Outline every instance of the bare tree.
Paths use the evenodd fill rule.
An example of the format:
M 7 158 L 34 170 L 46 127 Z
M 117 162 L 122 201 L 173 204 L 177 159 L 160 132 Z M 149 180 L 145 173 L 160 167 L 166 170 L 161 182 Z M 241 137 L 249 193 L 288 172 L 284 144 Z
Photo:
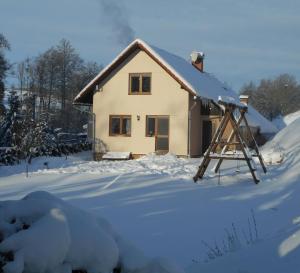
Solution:
M 78 131 L 82 129 L 82 125 L 87 122 L 86 114 L 79 113 L 73 106 L 73 99 L 82 87 L 86 84 L 99 72 L 101 67 L 96 62 L 89 62 L 85 63 L 73 47 L 69 41 L 62 39 L 57 46 L 52 47 L 35 58 L 25 60 L 18 65 L 17 69 L 17 73 L 19 81 L 19 88 L 27 91 L 28 96 L 36 95 L 36 109 L 37 117 L 42 116 L 51 126 L 63 128 L 66 131 Z
M 271 120 L 280 115 L 286 115 L 290 113 L 294 112 L 300 109 L 300 86 L 294 77 L 288 74 L 283 74 L 273 79 L 262 79 L 257 87 L 253 82 L 251 82 L 243 86 L 240 91 L 241 94 L 246 94 L 250 95 L 250 104 L 252 105 L 261 113 L 267 118 Z

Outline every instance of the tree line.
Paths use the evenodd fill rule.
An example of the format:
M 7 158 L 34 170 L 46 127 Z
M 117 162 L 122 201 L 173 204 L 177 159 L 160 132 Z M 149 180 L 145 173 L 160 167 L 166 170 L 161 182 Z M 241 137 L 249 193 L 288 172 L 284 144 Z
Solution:
M 74 49 L 69 41 L 63 39 L 56 46 L 52 47 L 33 59 L 27 59 L 17 64 L 15 73 L 18 80 L 18 84 L 17 88 L 20 96 L 34 96 L 36 100 L 35 103 L 36 108 L 35 112 L 37 119 L 42 115 L 46 115 L 46 119 L 50 126 L 63 128 L 66 132 L 74 132 L 82 129 L 82 125 L 87 122 L 86 118 L 86 114 L 82 113 L 72 106 L 73 100 L 76 95 L 100 70 L 101 66 L 94 62 L 85 62 Z
M 240 93 L 242 94 L 249 95 L 249 103 L 255 108 L 264 116 L 268 119 L 272 120 L 280 115 L 283 116 L 294 112 L 300 109 L 300 85 L 297 81 L 294 76 L 287 74 L 283 74 L 271 79 L 263 79 L 257 84 L 250 82 L 246 84 L 241 88 Z
M 59 147 L 56 136 L 56 132 L 78 133 L 84 131 L 83 126 L 87 124 L 89 117 L 86 111 L 81 111 L 73 106 L 73 100 L 77 93 L 100 71 L 101 66 L 95 62 L 87 62 L 83 60 L 69 41 L 62 39 L 57 45 L 52 47 L 35 57 L 26 59 L 14 65 L 9 64 L 5 56 L 5 52 L 11 48 L 6 38 L 0 33 L 0 147 L 13 147 L 13 153 L 10 149 L 10 154 L 17 158 L 31 158 L 32 155 L 49 154 L 58 155 L 73 150 L 73 148 Z M 5 88 L 5 81 L 8 71 L 16 77 L 17 81 L 16 85 L 9 88 Z M 4 105 L 4 98 L 6 96 L 6 105 Z
M 76 51 L 69 41 L 62 39 L 57 45 L 50 48 L 36 57 L 28 58 L 13 66 L 10 66 L 4 55 L 5 50 L 9 50 L 10 46 L 8 42 L 2 34 L 0 34 L 0 118 L 4 118 L 6 112 L 10 111 L 4 107 L 4 89 L 5 91 L 4 80 L 9 69 L 10 69 L 17 79 L 17 85 L 10 88 L 9 96 L 18 96 L 20 104 L 24 104 L 22 108 L 33 112 L 33 118 L 38 121 L 42 119 L 47 122 L 50 127 L 57 128 L 62 128 L 66 132 L 77 132 L 82 130 L 82 125 L 86 124 L 87 120 L 87 114 L 79 111 L 73 105 L 73 100 L 77 93 L 101 70 L 101 66 L 95 62 L 85 62 Z M 31 101 L 33 109 L 29 109 L 29 105 L 28 101 Z

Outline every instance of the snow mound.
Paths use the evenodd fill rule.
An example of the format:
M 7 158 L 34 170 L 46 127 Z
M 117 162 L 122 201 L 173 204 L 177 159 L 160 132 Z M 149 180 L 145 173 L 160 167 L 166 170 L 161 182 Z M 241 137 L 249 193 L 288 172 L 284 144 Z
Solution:
M 277 273 L 294 273 L 299 272 L 300 264 L 299 260 L 300 254 L 300 224 L 298 200 L 300 176 L 299 172 L 300 168 L 300 119 L 297 119 L 283 129 L 269 142 L 265 144 L 261 150 L 264 158 L 269 160 L 272 164 L 281 161 L 281 166 L 269 166 L 267 175 L 273 176 L 273 179 L 264 180 L 268 183 L 261 183 L 256 194 L 261 196 L 262 204 L 258 208 L 258 212 L 268 215 L 267 210 L 273 210 L 274 216 L 270 217 L 271 225 L 278 226 L 271 232 L 270 225 L 267 229 L 267 232 L 254 242 L 233 251 L 220 255 L 205 262 L 195 262 L 185 270 L 190 273 L 206 272 L 207 273 L 264 273 L 268 272 Z M 260 222 L 259 226 L 267 225 L 267 223 Z M 212 251 L 218 251 L 216 242 L 216 249 L 212 248 Z M 284 218 L 289 219 L 285 222 Z M 220 243 L 220 249 L 223 249 Z
M 19 201 L 5 201 L 0 203 L 0 271 L 6 273 L 44 273 L 70 273 L 74 270 L 81 270 L 90 273 L 109 273 L 118 267 L 123 272 L 148 273 L 152 272 L 171 273 L 179 273 L 183 272 L 171 262 L 160 259 L 149 260 L 143 253 L 117 234 L 105 219 L 94 216 L 74 207 L 46 192 L 34 192 Z
M 300 125 L 300 120 L 299 118 L 291 122 L 288 126 L 284 128 L 269 142 L 264 145 L 262 151 L 263 156 L 266 162 L 270 164 L 276 164 L 280 163 L 289 156 L 291 158 L 297 157 L 300 152 L 300 143 L 299 139 Z
M 300 148 L 299 136 L 300 128 L 300 119 L 297 119 L 291 123 L 286 127 L 279 132 L 272 140 L 264 145 L 263 150 L 264 150 L 277 147 L 287 151 L 289 151 Z
M 300 118 L 300 111 L 299 111 L 292 113 L 284 117 L 283 119 L 286 125 L 289 125 L 290 124 L 297 119 Z
M 287 126 L 294 121 L 300 118 L 300 111 L 299 111 L 292 113 L 285 116 L 284 117 L 280 116 L 279 116 L 272 121 L 273 124 L 280 130 Z

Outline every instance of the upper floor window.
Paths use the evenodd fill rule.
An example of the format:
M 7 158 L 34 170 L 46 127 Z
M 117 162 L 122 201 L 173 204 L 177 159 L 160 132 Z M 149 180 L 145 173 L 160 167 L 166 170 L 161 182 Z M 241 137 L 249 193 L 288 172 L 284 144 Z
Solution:
M 149 73 L 131 73 L 133 74 L 129 74 L 129 94 L 151 94 L 151 74 Z
M 131 136 L 131 116 L 123 115 L 110 115 L 109 126 L 109 135 L 112 136 L 119 136 L 117 135 L 126 136 Z

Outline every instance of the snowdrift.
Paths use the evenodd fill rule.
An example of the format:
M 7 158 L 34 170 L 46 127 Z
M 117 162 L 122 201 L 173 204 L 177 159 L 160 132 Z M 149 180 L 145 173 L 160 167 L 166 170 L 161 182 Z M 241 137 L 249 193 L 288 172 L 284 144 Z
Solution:
M 72 206 L 65 202 L 46 192 L 34 192 L 19 201 L 4 201 L 0 203 L 0 272 L 9 273 L 70 273 L 75 270 L 80 270 L 90 273 L 109 273 L 119 268 L 123 272 L 148 273 L 152 272 L 171 273 L 183 273 L 180 269 L 169 261 L 164 259 L 147 259 L 142 252 L 136 248 L 114 231 L 110 224 L 103 218 L 96 217 Z
M 188 268 L 186 272 L 193 273 L 203 272 L 210 273 L 239 273 L 243 272 L 256 273 L 295 273 L 300 272 L 300 217 L 299 200 L 298 198 L 300 191 L 300 119 L 297 119 L 283 129 L 269 142 L 261 149 L 265 159 L 267 155 L 271 164 L 275 163 L 278 158 L 278 152 L 282 155 L 280 165 L 269 166 L 265 181 L 260 184 L 261 189 L 257 194 L 264 195 L 265 200 L 256 211 L 271 210 L 276 211 L 277 219 L 273 223 L 278 229 L 270 233 L 251 244 L 244 246 L 240 249 L 221 255 L 217 258 L 206 263 L 195 263 Z M 268 199 L 275 193 L 276 193 L 276 199 Z
M 296 112 L 289 114 L 283 117 L 284 116 L 279 116 L 272 121 L 273 124 L 280 130 L 287 126 L 294 121 L 299 118 L 300 118 L 300 111 L 296 111 Z
M 292 158 L 296 157 L 300 159 L 298 155 L 300 151 L 300 134 L 299 136 L 300 128 L 300 117 L 291 122 L 288 126 L 284 128 L 269 142 L 265 144 L 262 150 L 263 157 L 268 164 L 273 164 L 280 163 L 286 158 Z

